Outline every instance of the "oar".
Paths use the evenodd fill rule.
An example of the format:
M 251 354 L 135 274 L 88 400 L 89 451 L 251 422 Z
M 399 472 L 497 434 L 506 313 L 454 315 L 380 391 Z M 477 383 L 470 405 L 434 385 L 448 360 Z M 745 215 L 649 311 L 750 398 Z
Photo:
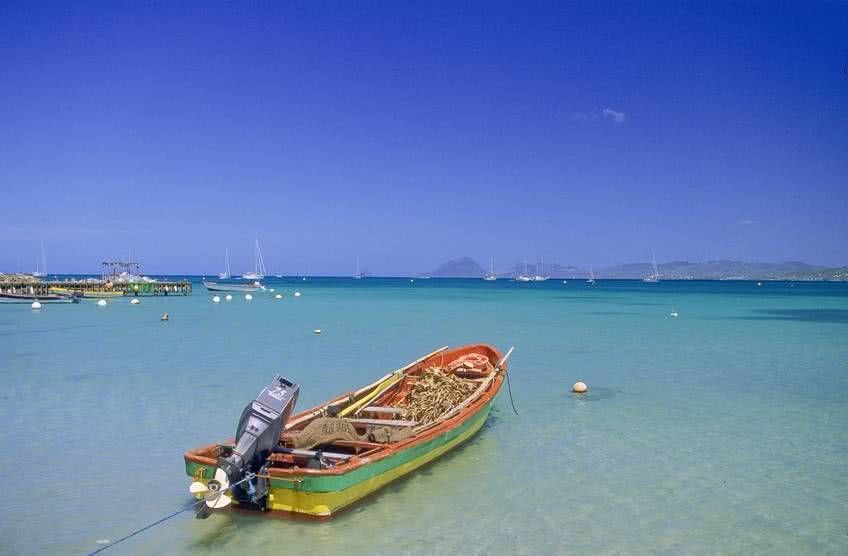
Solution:
M 392 378 L 388 379 L 375 388 L 369 393 L 361 398 L 357 401 L 347 406 L 339 413 L 339 417 L 345 417 L 357 411 L 359 408 L 364 406 L 384 392 L 399 382 L 405 377 L 401 374 L 393 374 Z
M 383 383 L 397 374 L 403 373 L 416 365 L 448 349 L 448 346 L 445 346 L 433 351 L 398 369 L 387 374 L 373 383 L 359 389 L 351 394 L 347 394 L 337 398 L 330 402 L 319 407 L 314 410 L 291 421 L 285 427 L 287 430 L 298 424 L 311 419 L 319 415 L 325 411 L 330 407 L 344 404 L 350 402 L 351 398 L 355 399 L 361 395 L 379 386 Z

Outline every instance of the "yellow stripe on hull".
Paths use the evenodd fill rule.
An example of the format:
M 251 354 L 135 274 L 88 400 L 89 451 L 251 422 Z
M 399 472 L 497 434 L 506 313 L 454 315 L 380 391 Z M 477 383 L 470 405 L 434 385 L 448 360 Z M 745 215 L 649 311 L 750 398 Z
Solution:
M 394 480 L 439 457 L 474 435 L 485 423 L 489 408 L 486 407 L 482 416 L 475 416 L 477 422 L 447 443 L 415 459 L 395 467 L 388 471 L 340 491 L 330 492 L 308 492 L 282 488 L 271 488 L 267 506 L 270 509 L 305 514 L 317 517 L 327 517 L 362 498 L 367 496 Z

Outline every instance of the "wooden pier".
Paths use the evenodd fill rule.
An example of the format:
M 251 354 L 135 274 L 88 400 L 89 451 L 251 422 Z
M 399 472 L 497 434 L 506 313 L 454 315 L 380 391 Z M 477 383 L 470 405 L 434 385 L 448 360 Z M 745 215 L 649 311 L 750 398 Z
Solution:
M 103 276 L 99 279 L 53 281 L 39 280 L 31 276 L 21 275 L 8 275 L 0 277 L 0 296 L 8 294 L 38 298 L 54 295 L 94 298 L 124 296 L 186 296 L 192 294 L 192 284 L 189 280 L 171 281 L 152 281 L 141 276 L 141 268 L 139 263 L 126 261 L 103 261 Z
M 0 294 L 18 294 L 36 297 L 44 297 L 50 294 L 75 295 L 82 297 L 142 296 L 186 296 L 192 294 L 192 284 L 188 281 L 125 282 L 120 283 L 98 280 L 96 281 L 25 281 L 16 282 L 10 281 L 0 282 Z

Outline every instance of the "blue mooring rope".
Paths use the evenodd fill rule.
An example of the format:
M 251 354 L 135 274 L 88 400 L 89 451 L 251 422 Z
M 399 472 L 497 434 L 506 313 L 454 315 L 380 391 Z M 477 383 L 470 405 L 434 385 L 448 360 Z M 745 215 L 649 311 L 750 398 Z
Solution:
M 90 552 L 88 556 L 92 556 L 102 552 L 120 543 L 129 539 L 134 536 L 147 530 L 172 518 L 188 510 L 195 508 L 199 502 L 204 502 L 204 500 L 202 499 L 184 507 L 173 513 L 168 515 L 133 532 L 92 552 Z

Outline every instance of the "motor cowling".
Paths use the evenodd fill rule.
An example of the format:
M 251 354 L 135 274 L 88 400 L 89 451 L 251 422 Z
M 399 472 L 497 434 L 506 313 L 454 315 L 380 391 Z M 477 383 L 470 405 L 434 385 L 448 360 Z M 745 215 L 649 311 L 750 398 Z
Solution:
M 267 466 L 268 459 L 278 445 L 281 434 L 295 406 L 299 392 L 299 385 L 283 377 L 277 375 L 243 411 L 236 432 L 236 443 L 232 450 L 223 451 L 218 460 L 218 466 L 227 476 L 229 484 L 233 485 L 232 494 L 237 500 L 264 506 L 264 500 L 268 492 L 267 480 L 256 478 L 237 484 L 249 474 L 265 474 Z

